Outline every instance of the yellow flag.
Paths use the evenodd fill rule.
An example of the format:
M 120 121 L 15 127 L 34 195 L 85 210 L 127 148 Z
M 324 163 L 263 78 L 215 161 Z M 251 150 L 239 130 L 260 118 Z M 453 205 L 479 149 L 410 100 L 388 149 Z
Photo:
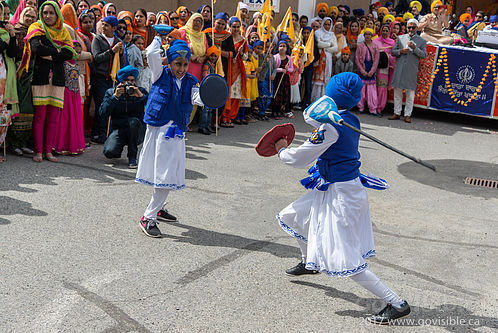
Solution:
M 271 0 L 265 0 L 265 1 L 260 11 L 263 14 L 269 14 L 271 15 L 272 8 L 271 4 Z
M 280 25 L 278 26 L 277 31 L 285 32 L 287 34 L 294 44 L 296 43 L 296 39 L 293 22 L 292 21 L 292 12 L 291 7 L 289 7 Z
M 263 15 L 263 27 L 261 37 L 261 39 L 265 44 L 266 47 L 266 42 L 271 39 L 272 36 L 271 31 L 271 15 L 265 15 L 267 14 Z
M 308 39 L 305 46 L 304 53 L 305 54 L 307 55 L 307 60 L 304 66 L 306 67 L 307 66 L 313 62 L 314 58 L 314 30 L 312 30 Z
M 243 22 L 240 14 L 240 1 L 239 4 L 238 3 L 237 8 L 235 16 L 239 19 L 241 23 L 241 28 L 240 26 L 241 31 L 241 35 L 244 35 L 245 33 L 244 28 L 244 24 L 241 22 Z
M 110 75 L 114 83 L 115 82 L 116 82 L 117 73 L 120 69 L 120 53 L 118 52 L 116 52 L 113 59 L 112 64 Z

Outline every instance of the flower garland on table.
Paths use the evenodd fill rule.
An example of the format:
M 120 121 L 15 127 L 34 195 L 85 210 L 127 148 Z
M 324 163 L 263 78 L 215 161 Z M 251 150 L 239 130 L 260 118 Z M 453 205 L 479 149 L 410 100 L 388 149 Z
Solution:
M 495 90 L 498 94 L 498 86 L 496 82 L 497 72 L 496 61 L 496 57 L 494 54 L 490 54 L 489 60 L 482 78 L 473 95 L 466 100 L 461 100 L 457 98 L 452 88 L 449 75 L 448 62 L 448 57 L 446 48 L 442 48 L 435 67 L 434 72 L 429 81 L 428 84 L 421 92 L 417 93 L 417 97 L 421 96 L 431 87 L 432 83 L 439 71 L 441 65 L 443 65 L 444 72 L 445 78 L 445 85 L 448 90 L 451 99 L 456 103 L 467 107 L 469 103 L 476 99 L 478 94 L 481 90 L 489 74 L 490 70 L 492 71 L 492 76 L 495 81 Z

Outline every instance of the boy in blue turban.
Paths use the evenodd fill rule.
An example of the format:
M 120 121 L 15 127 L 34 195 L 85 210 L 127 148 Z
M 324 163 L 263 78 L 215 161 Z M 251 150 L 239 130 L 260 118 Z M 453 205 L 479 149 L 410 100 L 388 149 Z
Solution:
M 148 63 L 152 71 L 152 84 L 147 105 L 145 111 L 144 121 L 147 126 L 143 147 L 141 151 L 138 168 L 135 181 L 153 187 L 154 191 L 150 202 L 143 216 L 139 222 L 140 229 L 149 237 L 161 237 L 161 233 L 157 225 L 157 220 L 176 221 L 176 217 L 170 214 L 163 207 L 170 191 L 179 190 L 185 188 L 185 147 L 184 132 L 188 130 L 188 124 L 194 103 L 203 107 L 199 94 L 199 81 L 193 76 L 187 72 L 191 54 L 190 48 L 186 42 L 181 40 L 174 40 L 167 51 L 169 67 L 162 65 L 161 52 L 161 37 L 156 36 L 146 52 Z
M 359 102 L 361 96 L 362 82 L 359 76 L 353 73 L 342 73 L 332 77 L 325 89 L 326 95 L 308 107 L 304 113 L 305 121 L 316 128 L 312 135 L 298 148 L 288 148 L 285 139 L 278 140 L 275 145 L 280 159 L 285 163 L 292 166 L 302 168 L 317 160 L 316 164 L 309 172 L 313 175 L 300 181 L 310 191 L 280 212 L 277 217 L 281 227 L 298 241 L 302 254 L 302 261 L 296 266 L 286 270 L 289 275 L 315 274 L 321 272 L 334 277 L 350 277 L 356 282 L 385 301 L 388 305 L 376 315 L 368 318 L 373 323 L 386 324 L 395 319 L 408 315 L 410 311 L 409 305 L 390 289 L 369 269 L 365 259 L 375 256 L 373 235 L 367 194 L 360 178 L 359 134 L 336 123 L 341 118 L 347 123 L 359 129 L 360 123 L 357 117 L 348 111 Z

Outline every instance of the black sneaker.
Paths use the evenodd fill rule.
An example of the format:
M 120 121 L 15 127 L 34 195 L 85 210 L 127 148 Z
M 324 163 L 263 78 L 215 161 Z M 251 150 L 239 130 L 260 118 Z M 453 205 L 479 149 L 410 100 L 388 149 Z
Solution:
M 385 308 L 380 311 L 379 313 L 368 318 L 367 319 L 369 322 L 382 325 L 390 324 L 394 324 L 396 319 L 406 316 L 411 312 L 410 307 L 406 301 L 401 304 L 401 308 L 399 310 L 390 304 L 387 304 Z
M 132 158 L 129 159 L 128 168 L 131 169 L 137 169 L 138 165 L 137 160 L 138 159 Z
M 143 216 L 139 222 L 139 225 L 141 229 L 146 235 L 150 237 L 159 238 L 161 237 L 161 233 L 158 227 L 157 226 L 157 222 L 146 218 Z
M 157 219 L 162 221 L 175 222 L 177 221 L 177 218 L 174 216 L 168 213 L 168 211 L 166 210 L 161 209 L 158 213 L 157 215 Z
M 295 275 L 295 276 L 307 274 L 316 274 L 320 273 L 316 270 L 310 270 L 306 269 L 305 264 L 302 262 L 300 262 L 300 263 L 293 267 L 286 270 L 285 269 L 286 274 L 291 275 Z

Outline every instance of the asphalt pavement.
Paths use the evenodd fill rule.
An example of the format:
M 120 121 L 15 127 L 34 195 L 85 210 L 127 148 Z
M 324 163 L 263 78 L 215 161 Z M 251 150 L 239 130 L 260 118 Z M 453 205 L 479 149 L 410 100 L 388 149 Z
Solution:
M 162 239 L 147 238 L 139 229 L 138 221 L 150 199 L 152 188 L 134 183 L 134 171 L 127 169 L 127 159 L 107 160 L 102 153 L 103 146 L 93 146 L 80 157 L 60 157 L 60 162 L 36 164 L 26 157 L 7 156 L 8 160 L 0 166 L 0 332 L 496 332 L 498 328 L 497 290 L 498 220 L 498 190 L 463 184 L 466 176 L 498 180 L 498 121 L 425 111 L 414 113 L 413 124 L 376 118 L 366 114 L 359 115 L 363 130 L 410 154 L 434 164 L 439 171 L 433 172 L 362 137 L 360 143 L 362 171 L 387 179 L 392 187 L 386 191 L 368 190 L 377 256 L 368 261 L 372 271 L 412 306 L 412 314 L 396 326 L 382 327 L 366 323 L 365 317 L 382 309 L 384 304 L 349 278 L 331 278 L 324 274 L 300 277 L 285 276 L 284 270 L 298 263 L 300 254 L 297 244 L 276 222 L 275 214 L 307 191 L 298 182 L 306 176 L 306 169 L 294 169 L 281 163 L 277 157 L 261 158 L 253 150 L 260 137 L 275 124 L 291 121 L 296 127 L 295 145 L 302 143 L 312 131 L 297 112 L 296 119 L 256 123 L 220 131 L 219 136 L 205 136 L 195 132 L 187 134 L 187 188 L 170 194 L 168 208 L 180 220 L 175 223 L 161 223 Z

